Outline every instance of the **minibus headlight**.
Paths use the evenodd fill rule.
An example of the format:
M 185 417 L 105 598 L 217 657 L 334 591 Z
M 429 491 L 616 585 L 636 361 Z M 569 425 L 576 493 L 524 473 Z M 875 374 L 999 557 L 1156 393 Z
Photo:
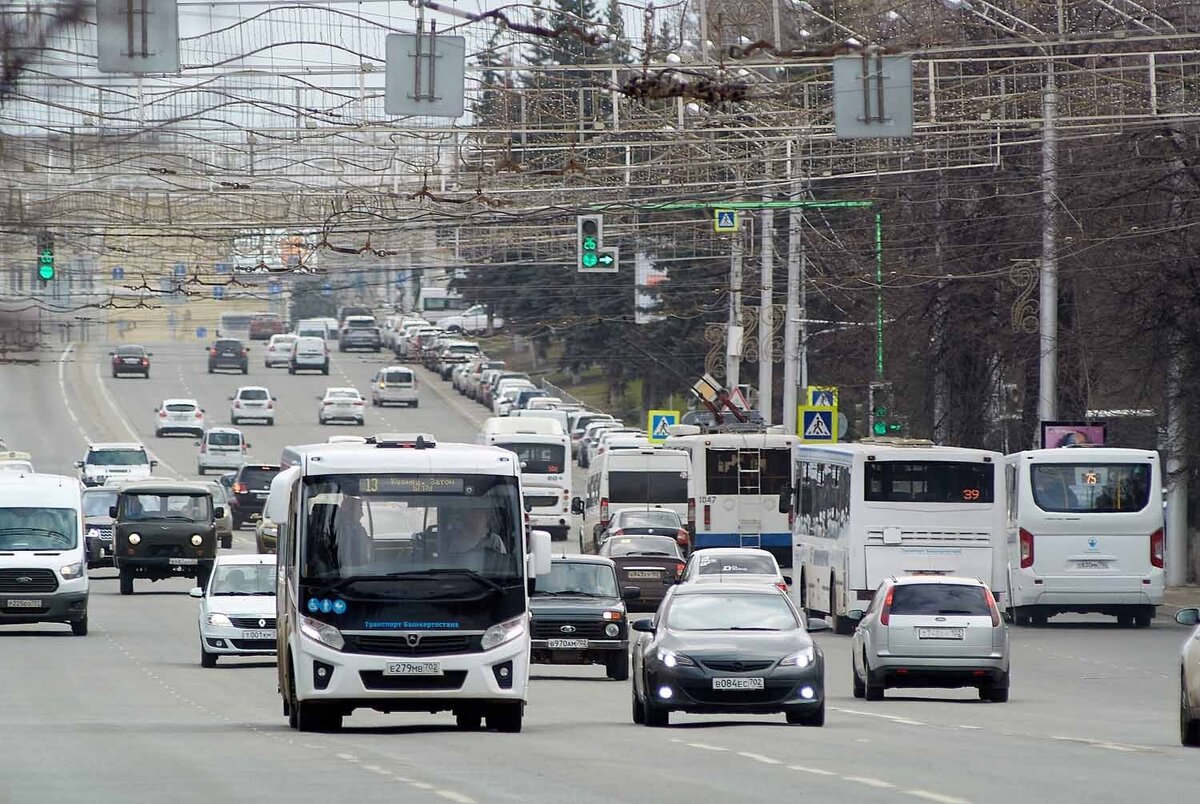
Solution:
M 60 567 L 60 575 L 65 580 L 70 580 L 81 577 L 83 570 L 83 566 L 81 562 L 71 564 Z
M 527 615 L 520 616 L 490 627 L 485 632 L 481 641 L 481 648 L 486 651 L 511 641 L 525 634 L 526 630 L 526 621 Z
M 345 643 L 343 636 L 336 627 L 308 617 L 300 617 L 300 631 L 310 638 L 336 650 L 341 650 Z

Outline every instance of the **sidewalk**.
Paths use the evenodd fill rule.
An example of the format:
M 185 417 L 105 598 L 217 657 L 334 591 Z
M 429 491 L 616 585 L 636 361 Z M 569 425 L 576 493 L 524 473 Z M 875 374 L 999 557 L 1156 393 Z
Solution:
M 1159 607 L 1159 614 L 1173 618 L 1178 611 L 1182 608 L 1193 606 L 1200 606 L 1200 585 L 1184 585 L 1186 586 L 1169 587 L 1165 590 L 1163 602 Z

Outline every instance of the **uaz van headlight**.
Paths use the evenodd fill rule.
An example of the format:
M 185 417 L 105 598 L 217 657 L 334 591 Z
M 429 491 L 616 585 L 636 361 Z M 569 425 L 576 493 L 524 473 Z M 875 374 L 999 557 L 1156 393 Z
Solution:
M 300 617 L 300 631 L 310 638 L 336 650 L 341 650 L 345 644 L 343 636 L 336 627 L 308 617 Z
M 485 632 L 481 641 L 481 648 L 486 651 L 518 638 L 526 633 L 526 623 L 527 615 L 520 616 L 490 627 Z
M 192 535 L 190 540 L 192 545 L 197 547 L 201 546 L 203 541 L 202 536 L 198 534 Z
M 141 543 L 141 538 L 139 534 L 135 533 L 131 533 L 128 537 L 128 543 L 135 546 Z
M 815 650 L 811 646 L 784 657 L 780 662 L 780 666 L 794 666 L 800 668 L 808 667 L 815 659 Z
M 74 563 L 60 567 L 60 574 L 64 580 L 69 580 L 81 577 L 83 571 L 83 567 L 82 563 Z

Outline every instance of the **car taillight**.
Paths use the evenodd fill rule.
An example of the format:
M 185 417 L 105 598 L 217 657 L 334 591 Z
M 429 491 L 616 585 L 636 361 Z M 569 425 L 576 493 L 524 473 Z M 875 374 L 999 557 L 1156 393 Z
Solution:
M 1165 549 L 1164 530 L 1160 528 L 1150 535 L 1150 558 L 1152 566 L 1160 569 L 1164 567 L 1164 553 Z
M 984 591 L 991 615 L 992 625 L 993 628 L 1001 626 L 1001 616 L 995 599 L 989 588 L 984 587 Z
M 267 408 L 269 409 L 273 409 L 273 402 L 269 401 L 267 403 Z
M 144 366 L 148 366 L 149 364 L 148 358 L 142 358 L 141 363 Z
M 242 351 L 243 356 L 249 355 L 248 354 L 248 348 L 243 348 Z
M 882 607 L 881 608 L 879 619 L 881 624 L 885 626 L 889 625 L 890 617 L 890 608 L 893 602 L 894 590 L 895 586 L 889 588 Z M 831 601 L 831 609 L 833 606 L 833 601 Z
M 234 483 L 232 487 L 233 492 L 237 494 L 247 493 L 247 487 L 245 483 L 239 483 Z
M 687 520 L 689 526 L 694 526 L 696 517 L 696 502 L 695 498 L 689 498 L 687 508 Z
M 1020 568 L 1025 569 L 1032 567 L 1034 560 L 1034 535 L 1022 527 L 1019 531 L 1020 557 Z
M 160 410 L 159 413 L 159 417 L 162 418 L 166 418 L 168 413 L 164 410 Z
M 603 498 L 600 500 L 599 513 L 601 527 L 607 527 L 609 516 L 609 502 L 607 498 Z
M 241 450 L 244 454 L 247 450 L 247 445 L 243 442 L 241 446 Z
M 676 566 L 675 575 L 676 580 L 679 580 L 681 578 L 686 565 L 682 562 L 678 562 Z
M 364 405 L 364 401 L 362 400 L 355 400 L 353 404 L 357 407 L 363 407 Z
M 203 412 L 201 411 L 195 411 L 194 413 L 194 417 L 198 419 L 204 418 L 203 417 Z
M 218 353 L 216 348 L 211 348 L 210 351 L 210 356 L 217 356 Z
M 200 451 L 202 454 L 207 452 L 207 446 L 206 442 L 201 442 Z
M 241 401 L 239 400 L 235 400 L 234 408 L 240 408 L 241 406 Z
M 676 536 L 677 542 L 680 546 L 686 547 L 688 545 L 689 537 L 688 531 L 684 529 L 679 529 Z
M 786 583 L 781 581 L 776 583 L 775 586 L 784 592 L 787 592 L 788 588 Z

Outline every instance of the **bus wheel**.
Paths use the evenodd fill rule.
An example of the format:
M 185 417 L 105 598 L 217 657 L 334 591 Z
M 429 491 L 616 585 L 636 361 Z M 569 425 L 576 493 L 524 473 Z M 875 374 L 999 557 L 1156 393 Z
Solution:
M 297 726 L 300 732 L 333 732 L 340 731 L 342 727 L 343 714 L 329 705 L 312 702 L 303 702 L 295 700 L 292 707 L 296 714 Z
M 470 731 L 478 731 L 482 723 L 482 714 L 477 710 L 457 710 L 455 713 L 456 725 L 459 730 Z
M 523 701 L 510 703 L 500 703 L 492 704 L 488 711 L 486 718 L 488 728 L 501 732 L 512 733 L 518 733 L 522 730 L 523 710 Z
M 1031 618 L 1027 610 L 1023 607 L 1015 607 L 1011 609 L 1013 623 L 1018 626 L 1025 627 L 1029 626 L 1031 622 Z

